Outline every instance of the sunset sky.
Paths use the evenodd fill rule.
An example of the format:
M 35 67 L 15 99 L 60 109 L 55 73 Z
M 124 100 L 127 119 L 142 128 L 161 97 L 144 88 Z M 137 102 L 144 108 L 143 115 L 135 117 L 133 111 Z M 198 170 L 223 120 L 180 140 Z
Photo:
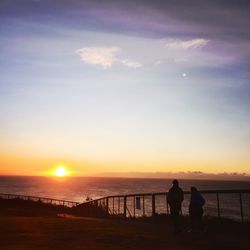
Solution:
M 1 0 L 0 5 L 0 175 L 40 175 L 60 164 L 67 166 L 75 175 L 93 175 L 105 172 L 162 172 L 201 171 L 206 173 L 237 172 L 250 174 L 250 18 L 250 1 L 212 0 L 112 0 L 100 1 L 92 0 Z

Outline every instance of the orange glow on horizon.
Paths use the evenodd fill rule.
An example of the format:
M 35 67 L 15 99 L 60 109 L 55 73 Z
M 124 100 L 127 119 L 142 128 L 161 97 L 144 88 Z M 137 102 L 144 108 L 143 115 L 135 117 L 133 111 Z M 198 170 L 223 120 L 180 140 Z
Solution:
M 220 160 L 215 159 L 211 160 L 199 159 L 200 158 L 193 159 L 192 157 L 188 158 L 183 156 L 183 159 L 176 159 L 175 157 L 169 158 L 169 162 L 164 159 L 156 159 L 148 157 L 147 159 L 138 159 L 132 158 L 115 160 L 99 159 L 101 160 L 87 159 L 83 160 L 79 159 L 74 159 L 74 160 L 63 157 L 44 157 L 25 154 L 22 155 L 10 152 L 8 153 L 0 153 L 0 175 L 15 175 L 38 176 L 45 176 L 58 178 L 60 177 L 64 178 L 74 176 L 98 176 L 107 173 L 117 173 L 121 176 L 134 172 L 139 173 L 171 172 L 174 173 L 198 171 L 205 173 L 221 173 L 223 172 L 230 173 L 234 172 L 250 174 L 249 169 L 249 163 L 242 159 L 235 162 L 223 162 Z M 61 167 L 65 170 L 56 170 Z M 236 167 L 241 170 L 242 171 L 237 171 Z

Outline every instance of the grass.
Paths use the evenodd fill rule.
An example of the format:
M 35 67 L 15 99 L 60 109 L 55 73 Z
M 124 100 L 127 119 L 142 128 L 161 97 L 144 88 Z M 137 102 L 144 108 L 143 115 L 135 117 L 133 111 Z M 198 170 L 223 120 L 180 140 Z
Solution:
M 0 249 L 9 250 L 47 250 L 51 249 L 68 250 L 89 249 L 93 250 L 100 249 L 112 249 L 116 250 L 129 249 L 153 249 L 157 250 L 166 249 L 175 249 L 179 250 L 186 249 L 192 250 L 225 249 L 245 250 L 249 249 L 249 241 L 250 229 L 249 224 L 243 225 L 232 221 L 211 219 L 206 220 L 207 232 L 191 233 L 186 232 L 185 219 L 183 223 L 184 231 L 177 235 L 172 233 L 172 229 L 167 220 L 155 220 L 151 219 L 137 220 L 119 220 L 70 217 L 69 218 L 57 217 L 33 217 L 11 216 L 0 216 Z
M 206 232 L 188 233 L 189 223 L 188 217 L 182 217 L 182 233 L 178 234 L 174 234 L 172 229 L 170 217 L 163 215 L 159 215 L 153 218 L 127 219 L 125 220 L 116 218 L 104 219 L 99 218 L 77 217 L 74 215 L 85 214 L 90 210 L 90 206 L 86 211 L 82 208 L 66 209 L 60 206 L 55 206 L 38 202 L 18 200 L 0 200 L 0 250 L 48 250 L 52 249 L 65 250 L 80 250 L 84 249 L 95 250 L 99 249 L 116 250 L 138 249 L 159 250 L 163 249 L 182 250 L 242 250 L 249 250 L 250 223 L 242 224 L 231 220 L 210 218 L 205 218 Z M 101 216 L 103 211 L 97 211 Z M 63 213 L 63 217 L 58 215 Z

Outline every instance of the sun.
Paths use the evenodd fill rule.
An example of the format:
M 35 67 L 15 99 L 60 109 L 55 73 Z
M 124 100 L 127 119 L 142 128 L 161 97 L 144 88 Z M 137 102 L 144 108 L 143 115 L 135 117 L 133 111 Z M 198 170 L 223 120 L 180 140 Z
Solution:
M 64 168 L 66 167 L 63 166 L 59 166 L 61 167 L 57 167 L 55 171 L 54 170 L 53 174 L 58 177 L 63 177 L 69 175 L 69 171 Z

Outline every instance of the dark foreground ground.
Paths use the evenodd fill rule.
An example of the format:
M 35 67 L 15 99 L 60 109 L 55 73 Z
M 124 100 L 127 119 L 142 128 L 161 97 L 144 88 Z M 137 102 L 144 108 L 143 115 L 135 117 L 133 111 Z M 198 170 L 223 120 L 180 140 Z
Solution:
M 207 232 L 193 233 L 187 233 L 185 224 L 183 232 L 177 235 L 173 233 L 168 221 L 158 220 L 116 220 L 68 217 L 69 218 L 57 217 L 40 217 L 0 216 L 0 250 L 45 250 L 50 249 L 67 250 L 90 249 L 94 250 L 99 249 L 112 249 L 116 250 L 125 249 L 151 249 L 155 250 L 166 249 L 180 250 L 184 249 L 211 250 L 223 249 L 232 250 L 250 250 L 250 230 L 249 225 L 244 225 L 230 221 L 209 219 L 206 223 Z

